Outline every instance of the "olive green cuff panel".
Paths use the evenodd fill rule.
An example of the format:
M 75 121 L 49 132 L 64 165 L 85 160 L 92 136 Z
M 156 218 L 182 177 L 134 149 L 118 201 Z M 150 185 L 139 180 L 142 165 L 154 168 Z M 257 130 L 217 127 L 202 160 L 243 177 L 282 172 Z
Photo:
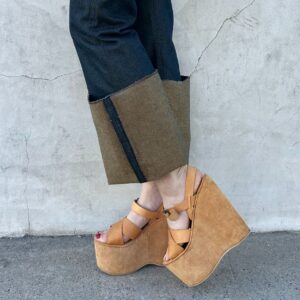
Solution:
M 94 123 L 96 128 L 105 169 L 109 185 L 110 184 L 142 182 L 155 180 L 175 169 L 188 163 L 190 138 L 189 111 L 189 79 L 182 81 L 161 81 L 158 71 L 113 94 L 108 97 L 115 113 L 113 117 L 105 104 L 106 99 L 90 102 L 90 106 Z M 139 169 L 141 175 L 137 174 L 136 169 Z M 135 160 L 132 164 L 131 157 Z
M 189 156 L 190 143 L 191 139 L 190 126 L 190 79 L 191 78 L 187 77 L 181 81 L 163 80 L 163 86 L 166 94 L 169 100 L 170 105 L 175 115 L 175 117 L 183 133 L 184 141 L 184 148 L 186 153 L 185 155 Z

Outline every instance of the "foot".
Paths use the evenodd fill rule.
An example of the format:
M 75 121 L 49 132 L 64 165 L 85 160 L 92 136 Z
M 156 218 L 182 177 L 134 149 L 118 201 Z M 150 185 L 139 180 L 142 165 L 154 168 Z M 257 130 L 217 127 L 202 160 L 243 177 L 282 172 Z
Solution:
M 155 211 L 161 206 L 162 202 L 162 198 L 155 183 L 156 182 L 147 182 L 142 184 L 141 193 L 139 198 L 137 202 L 142 207 L 152 211 Z M 137 225 L 139 228 L 143 228 L 147 223 L 148 221 L 149 220 L 139 215 L 133 211 L 130 211 L 127 217 L 130 221 Z M 108 231 L 100 231 L 95 234 L 95 239 L 101 242 L 106 243 L 108 236 Z M 129 240 L 128 236 L 123 235 L 123 239 L 124 243 L 128 242 Z
M 163 198 L 163 203 L 165 210 L 173 207 L 177 204 L 183 201 L 185 192 L 185 185 L 187 170 L 187 164 L 185 166 L 178 168 L 162 178 L 156 181 L 156 183 L 162 198 Z M 190 225 L 190 221 L 187 213 L 188 212 L 184 211 L 179 213 L 179 218 L 175 221 L 167 220 L 169 228 L 174 229 L 187 229 Z M 197 170 L 195 183 L 194 188 L 194 193 L 196 192 L 200 184 L 203 174 L 198 170 Z M 166 261 L 170 260 L 166 252 L 164 259 Z

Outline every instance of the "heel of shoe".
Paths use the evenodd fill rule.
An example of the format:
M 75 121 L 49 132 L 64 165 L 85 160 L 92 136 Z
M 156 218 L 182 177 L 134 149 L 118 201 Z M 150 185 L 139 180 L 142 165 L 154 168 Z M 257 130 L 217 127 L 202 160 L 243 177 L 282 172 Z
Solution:
M 165 217 L 162 217 L 153 224 L 151 230 L 149 230 L 148 235 L 148 256 L 149 264 L 153 264 L 155 265 L 162 266 L 163 264 L 163 258 L 166 252 L 168 244 L 168 238 L 167 240 L 168 232 L 168 227 L 167 222 Z
M 218 245 L 223 246 L 223 250 L 226 250 L 232 246 L 239 243 L 247 237 L 250 232 L 250 230 L 243 219 L 225 195 L 213 180 L 207 175 L 205 175 L 205 180 L 203 183 L 203 191 L 199 195 L 198 203 L 199 201 L 199 209 L 196 213 L 203 219 L 208 220 L 207 225 L 213 229 L 209 230 L 207 227 L 207 232 L 215 241 Z
M 195 205 L 191 231 L 191 239 L 184 252 L 167 264 L 166 267 L 188 286 L 195 286 L 205 281 L 213 272 L 225 254 L 238 245 L 249 235 L 250 231 L 248 227 L 242 218 L 234 208 L 223 193 L 215 183 L 208 175 L 204 175 L 200 186 L 195 198 Z

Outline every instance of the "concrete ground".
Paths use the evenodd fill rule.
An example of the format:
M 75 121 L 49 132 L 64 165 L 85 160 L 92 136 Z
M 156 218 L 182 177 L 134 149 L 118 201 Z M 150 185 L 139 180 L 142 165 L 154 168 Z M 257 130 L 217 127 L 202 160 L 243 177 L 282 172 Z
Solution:
M 187 288 L 163 267 L 148 266 L 133 274 L 121 277 L 114 277 L 103 274 L 96 268 L 91 236 L 77 237 L 29 237 L 17 239 L 0 238 L 0 299 L 10 300 L 25 299 L 148 299 L 253 299 L 300 299 L 300 232 L 280 232 L 276 233 L 252 234 L 247 240 L 227 254 L 213 275 L 203 284 L 194 288 Z

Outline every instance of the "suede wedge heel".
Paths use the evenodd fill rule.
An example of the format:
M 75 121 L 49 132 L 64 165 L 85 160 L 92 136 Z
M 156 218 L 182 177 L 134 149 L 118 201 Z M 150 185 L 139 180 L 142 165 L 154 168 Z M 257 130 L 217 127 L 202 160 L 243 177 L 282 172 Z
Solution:
M 108 239 L 106 243 L 102 243 L 96 239 L 94 240 L 96 260 L 97 265 L 101 271 L 111 275 L 125 275 L 136 271 L 146 265 L 151 264 L 162 266 L 163 264 L 163 257 L 166 251 L 168 243 L 167 232 L 168 229 L 166 219 L 164 216 L 162 207 L 153 212 L 142 207 L 135 200 L 132 205 L 132 210 L 150 221 L 141 229 L 125 217 L 111 226 L 108 232 Z M 130 242 L 124 243 L 123 238 L 123 234 L 130 238 Z
M 212 179 L 206 174 L 202 177 L 201 182 L 195 194 L 193 193 L 194 185 L 197 169 L 188 165 L 185 192 L 185 197 L 183 201 L 172 208 L 165 210 L 165 215 L 172 220 L 176 220 L 180 212 L 187 211 L 191 224 L 190 228 L 183 230 L 175 230 L 169 229 L 168 234 L 168 247 L 167 254 L 170 259 L 163 264 L 185 284 L 191 287 L 202 283 L 211 275 L 225 254 L 238 245 L 249 235 L 250 231 L 247 225 L 223 193 Z

